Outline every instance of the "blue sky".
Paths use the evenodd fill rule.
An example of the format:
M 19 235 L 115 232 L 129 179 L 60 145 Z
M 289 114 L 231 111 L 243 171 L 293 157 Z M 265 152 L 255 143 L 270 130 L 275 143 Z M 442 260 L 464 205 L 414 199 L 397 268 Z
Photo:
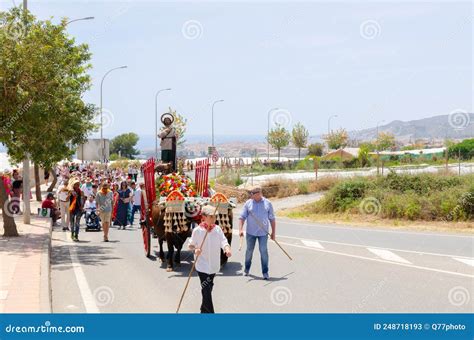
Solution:
M 100 78 L 109 68 L 127 64 L 129 69 L 112 72 L 106 80 L 104 88 L 104 106 L 114 118 L 104 132 L 106 137 L 131 130 L 145 137 L 154 133 L 154 93 L 161 88 L 172 87 L 172 91 L 159 95 L 159 113 L 171 106 L 187 117 L 189 134 L 210 134 L 211 105 L 214 100 L 225 99 L 215 107 L 216 134 L 221 135 L 262 135 L 267 132 L 267 111 L 275 106 L 288 110 L 292 123 L 300 121 L 308 127 L 312 135 L 323 133 L 327 130 L 327 117 L 334 114 L 339 116 L 331 121 L 334 128 L 344 127 L 350 130 L 372 127 L 379 121 L 420 119 L 461 109 L 472 112 L 472 4 L 468 2 L 328 2 L 324 1 L 234 2 L 199 1 L 195 2 L 37 1 L 29 1 L 30 10 L 42 20 L 50 17 L 59 22 L 61 17 L 77 18 L 94 15 L 95 20 L 74 22 L 69 25 L 69 32 L 80 42 L 88 43 L 93 54 L 93 87 L 84 98 L 89 102 L 99 105 Z M 2 10 L 12 6 L 13 1 L 1 0 Z M 190 28 L 194 23 L 198 31 Z

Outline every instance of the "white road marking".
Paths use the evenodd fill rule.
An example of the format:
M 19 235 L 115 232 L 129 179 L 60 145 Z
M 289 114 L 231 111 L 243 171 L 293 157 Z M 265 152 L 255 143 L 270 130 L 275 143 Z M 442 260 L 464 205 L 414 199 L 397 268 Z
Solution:
M 443 234 L 427 233 L 419 231 L 406 231 L 388 230 L 374 229 L 367 229 L 371 227 L 347 226 L 335 226 L 328 223 L 326 224 L 322 222 L 313 224 L 307 223 L 301 223 L 293 222 L 293 220 L 285 218 L 280 218 L 281 223 L 292 225 L 306 226 L 315 228 L 334 229 L 339 229 L 355 231 L 374 232 L 391 233 L 404 234 L 429 236 L 446 237 L 469 238 L 474 238 L 470 235 L 459 235 L 447 233 Z
M 396 265 L 401 266 L 418 269 L 435 272 L 470 278 L 474 278 L 474 275 L 466 274 L 462 273 L 443 270 L 432 268 L 403 263 L 384 260 L 382 259 L 373 258 L 361 256 L 348 254 L 334 251 L 330 251 L 325 249 L 321 249 L 304 246 L 283 242 L 278 242 L 281 244 L 299 248 L 307 249 L 331 254 L 338 255 L 355 258 L 365 260 Z
M 409 264 L 412 263 L 405 259 L 390 251 L 385 249 L 372 248 L 368 248 L 366 249 L 383 259 L 389 261 L 391 261 Z
M 462 258 L 454 257 L 452 258 L 458 261 L 466 264 L 470 266 L 474 266 L 474 258 Z
M 324 248 L 319 242 L 311 240 L 308 240 L 302 239 L 301 242 L 307 246 L 315 248 L 324 249 Z
M 97 306 L 93 295 L 81 266 L 79 259 L 77 255 L 76 246 L 68 242 L 68 236 L 71 233 L 64 233 L 64 238 L 66 242 L 70 244 L 69 251 L 72 265 L 76 279 L 77 284 L 79 288 L 82 299 L 87 313 L 100 313 L 98 306 Z
M 369 247 L 375 249 L 384 249 L 397 252 L 401 252 L 412 253 L 422 255 L 429 255 L 436 256 L 453 258 L 455 257 L 461 259 L 461 258 L 469 260 L 473 259 L 471 257 L 467 257 L 450 254 L 446 254 L 427 252 L 418 251 L 383 247 L 385 248 L 369 245 L 364 245 L 348 243 L 331 241 L 321 240 L 312 240 L 306 239 L 307 241 L 311 241 L 315 242 L 333 244 L 347 246 L 367 248 Z M 299 240 L 301 241 L 303 239 L 301 237 L 297 237 L 281 235 L 277 235 L 277 238 L 285 238 Z M 233 230 L 233 234 L 237 235 L 240 233 L 236 230 Z

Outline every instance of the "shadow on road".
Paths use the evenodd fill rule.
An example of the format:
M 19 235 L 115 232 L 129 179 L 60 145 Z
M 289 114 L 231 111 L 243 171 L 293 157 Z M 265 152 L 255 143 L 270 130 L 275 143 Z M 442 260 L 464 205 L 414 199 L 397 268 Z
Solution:
M 267 286 L 273 283 L 274 282 L 282 281 L 283 280 L 287 280 L 287 277 L 295 273 L 293 272 L 291 272 L 283 276 L 278 278 L 274 277 L 270 277 L 267 284 L 263 285 L 266 286 Z
M 242 270 L 242 264 L 239 262 L 228 262 L 220 271 L 216 276 L 241 276 L 242 274 L 238 272 Z M 187 277 L 192 266 L 192 262 L 185 262 L 181 261 L 181 266 L 175 266 L 173 272 L 171 273 L 175 273 L 167 278 L 182 277 Z M 166 268 L 166 262 L 163 261 L 162 268 Z M 197 275 L 194 272 L 193 275 Z
M 86 245 L 88 246 L 77 247 L 75 248 L 80 265 L 95 266 L 101 266 L 106 265 L 110 261 L 122 259 L 119 257 L 110 255 L 111 251 L 111 248 L 100 245 Z M 69 248 L 75 245 L 67 244 L 57 245 L 52 247 L 51 258 L 51 267 L 55 270 L 67 270 L 72 268 L 71 258 Z M 83 244 L 87 242 L 79 242 Z

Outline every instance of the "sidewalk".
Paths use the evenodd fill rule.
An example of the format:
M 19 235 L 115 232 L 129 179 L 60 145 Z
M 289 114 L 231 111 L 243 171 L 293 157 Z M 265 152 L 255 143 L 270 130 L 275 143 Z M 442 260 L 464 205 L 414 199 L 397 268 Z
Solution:
M 0 313 L 51 313 L 50 276 L 50 265 L 51 229 L 50 220 L 32 214 L 30 226 L 23 224 L 21 215 L 15 218 L 20 237 L 0 237 Z M 31 208 L 32 212 L 36 211 L 37 202 L 31 201 Z M 0 234 L 3 235 L 3 223 L 0 222 Z

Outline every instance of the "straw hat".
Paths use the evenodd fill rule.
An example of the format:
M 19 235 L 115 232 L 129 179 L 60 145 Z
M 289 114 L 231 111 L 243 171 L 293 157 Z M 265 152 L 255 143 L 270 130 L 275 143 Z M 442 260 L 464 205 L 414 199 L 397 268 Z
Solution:
M 215 216 L 216 214 L 216 208 L 212 206 L 208 205 L 207 205 L 202 208 L 201 213 L 204 216 Z

